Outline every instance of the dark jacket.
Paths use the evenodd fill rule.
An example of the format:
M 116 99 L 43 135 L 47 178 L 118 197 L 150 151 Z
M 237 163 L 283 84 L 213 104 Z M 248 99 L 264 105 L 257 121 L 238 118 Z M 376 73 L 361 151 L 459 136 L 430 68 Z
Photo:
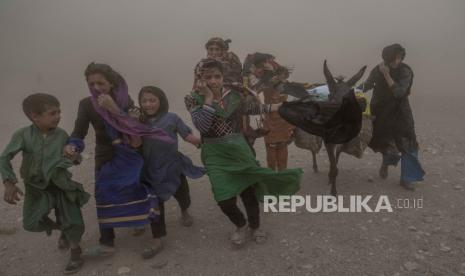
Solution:
M 96 171 L 106 162 L 113 158 L 114 151 L 111 139 L 106 132 L 104 120 L 101 117 L 97 112 L 92 104 L 91 97 L 87 97 L 80 101 L 78 109 L 77 119 L 76 117 L 74 129 L 70 137 L 73 138 L 78 138 L 84 140 L 88 133 L 89 124 L 92 124 L 95 134 L 95 165 Z M 129 106 L 131 107 L 134 105 L 131 99 Z
M 402 63 L 396 68 L 390 70 L 390 74 L 395 83 L 390 89 L 383 75 L 376 66 L 372 71 L 364 84 L 364 92 L 373 88 L 373 95 L 371 101 L 371 111 L 374 116 L 373 127 L 373 136 L 369 146 L 376 152 L 384 152 L 390 143 L 394 142 L 399 150 L 417 149 L 418 145 L 414 128 L 414 120 L 408 97 L 410 93 L 413 81 L 413 70 L 406 64 Z

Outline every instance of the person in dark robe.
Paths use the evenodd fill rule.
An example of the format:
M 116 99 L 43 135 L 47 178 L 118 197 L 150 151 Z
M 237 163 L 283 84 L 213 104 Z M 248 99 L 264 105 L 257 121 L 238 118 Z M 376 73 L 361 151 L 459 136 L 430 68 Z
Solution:
M 409 190 L 415 190 L 415 182 L 422 181 L 425 173 L 418 159 L 418 150 L 419 146 L 416 137 L 413 114 L 409 101 L 414 74 L 411 68 L 403 62 L 406 53 L 404 48 L 398 44 L 393 44 L 384 48 L 382 52 L 382 57 L 383 61 L 373 69 L 365 82 L 360 86 L 364 92 L 373 89 L 373 94 L 371 102 L 371 112 L 374 117 L 373 122 L 373 134 L 372 139 L 369 145 L 375 152 L 380 152 L 383 156 L 381 166 L 379 172 L 380 177 L 384 179 L 388 178 L 388 170 L 389 166 L 396 166 L 400 160 L 401 164 L 401 175 L 400 184 L 405 188 Z

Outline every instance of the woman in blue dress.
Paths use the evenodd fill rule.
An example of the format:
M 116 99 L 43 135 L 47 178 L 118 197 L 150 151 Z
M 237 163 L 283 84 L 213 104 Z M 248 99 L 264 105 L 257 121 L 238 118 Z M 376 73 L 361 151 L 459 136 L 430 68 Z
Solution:
M 143 136 L 161 140 L 168 144 L 174 142 L 164 131 L 157 128 L 149 128 L 138 120 L 129 116 L 128 112 L 134 105 L 128 94 L 128 87 L 122 76 L 106 64 L 90 63 L 85 72 L 85 76 L 91 95 L 80 102 L 78 113 L 73 132 L 70 137 L 69 143 L 64 150 L 66 154 L 71 156 L 84 150 L 84 139 L 87 135 L 89 126 L 91 123 L 95 131 L 96 144 L 95 149 L 95 194 L 101 246 L 95 254 L 103 254 L 113 251 L 115 235 L 114 228 L 121 227 L 138 227 L 148 224 L 157 217 L 157 198 L 152 193 L 150 187 L 143 185 L 140 181 L 140 175 L 144 164 L 143 159 L 137 149 L 141 146 Z

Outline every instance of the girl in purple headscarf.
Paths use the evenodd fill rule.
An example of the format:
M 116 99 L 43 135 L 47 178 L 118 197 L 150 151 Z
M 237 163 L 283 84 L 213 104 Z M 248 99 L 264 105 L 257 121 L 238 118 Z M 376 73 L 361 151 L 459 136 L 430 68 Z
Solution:
M 129 110 L 135 106 L 129 96 L 127 84 L 123 78 L 108 65 L 92 63 L 87 66 L 85 73 L 91 96 L 84 99 L 80 102 L 74 129 L 68 144 L 64 149 L 66 155 L 73 155 L 84 150 L 84 139 L 88 132 L 89 124 L 93 126 L 96 135 L 95 160 L 95 194 L 100 234 L 100 248 L 104 253 L 113 251 L 115 235 L 114 227 L 138 227 L 149 223 L 154 219 L 158 219 L 158 201 L 155 195 L 151 195 L 150 188 L 140 183 L 139 179 L 143 163 L 143 158 L 136 150 L 142 143 L 142 137 L 148 137 L 170 143 L 174 142 L 163 130 L 148 127 L 128 115 Z

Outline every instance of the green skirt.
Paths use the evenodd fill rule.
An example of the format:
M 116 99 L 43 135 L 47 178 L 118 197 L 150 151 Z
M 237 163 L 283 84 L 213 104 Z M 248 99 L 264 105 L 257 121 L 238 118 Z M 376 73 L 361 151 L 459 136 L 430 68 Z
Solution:
M 218 202 L 237 196 L 248 187 L 252 186 L 256 189 L 256 193 L 259 200 L 263 201 L 263 195 L 291 195 L 296 193 L 300 188 L 300 180 L 303 173 L 302 169 L 288 169 L 283 171 L 277 172 L 268 168 L 260 167 L 242 134 L 234 134 L 223 137 L 217 138 L 204 139 L 201 155 L 202 161 L 207 170 L 215 200 Z

